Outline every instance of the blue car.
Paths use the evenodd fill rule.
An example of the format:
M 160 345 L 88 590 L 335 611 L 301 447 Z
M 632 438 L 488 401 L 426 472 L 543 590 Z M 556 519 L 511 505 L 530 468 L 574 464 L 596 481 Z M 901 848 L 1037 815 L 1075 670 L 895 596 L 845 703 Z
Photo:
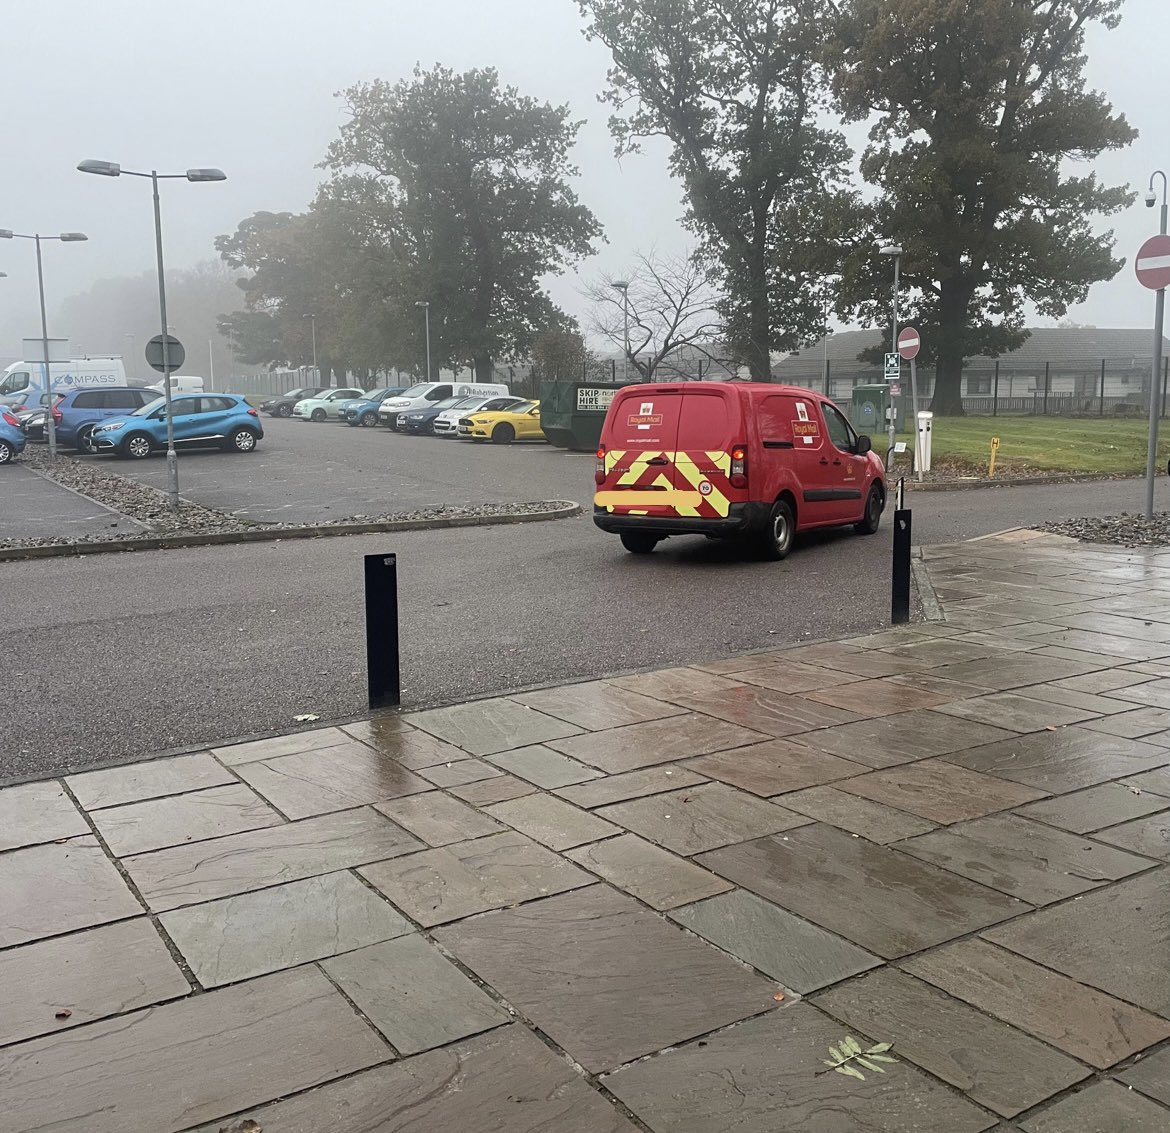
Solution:
M 402 394 L 407 387 L 372 390 L 367 398 L 343 402 L 338 410 L 338 419 L 353 427 L 371 427 L 379 425 L 378 408 L 386 398 Z
M 25 435 L 16 418 L 6 410 L 0 410 L 0 464 L 4 464 L 9 462 L 24 450 L 26 442 Z
M 201 393 L 171 397 L 175 446 L 216 446 L 228 451 L 250 453 L 264 434 L 258 411 L 250 406 L 242 395 Z M 113 452 L 122 457 L 140 459 L 148 457 L 152 451 L 166 449 L 166 406 L 162 397 L 129 416 L 106 422 L 95 427 L 91 435 L 92 450 L 98 452 Z
M 156 390 L 125 387 L 71 389 L 58 399 L 51 410 L 54 420 L 56 439 L 63 446 L 76 448 L 80 451 L 91 451 L 90 438 L 94 427 L 101 422 L 132 413 L 157 400 L 160 395 Z

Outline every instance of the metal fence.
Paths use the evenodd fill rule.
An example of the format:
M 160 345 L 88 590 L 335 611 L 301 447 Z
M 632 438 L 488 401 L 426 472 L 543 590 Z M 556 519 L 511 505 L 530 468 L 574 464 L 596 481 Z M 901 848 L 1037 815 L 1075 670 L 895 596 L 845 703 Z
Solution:
M 962 402 L 965 413 L 984 416 L 1142 417 L 1148 414 L 1152 359 L 1146 358 L 1071 360 L 1030 364 L 1004 361 L 964 368 L 962 379 Z M 811 360 L 802 365 L 782 364 L 775 368 L 774 380 L 809 386 L 839 402 L 848 403 L 854 386 L 883 383 L 880 369 L 855 365 L 845 368 Z M 934 391 L 935 375 L 933 367 L 919 367 L 917 372 L 919 407 L 927 407 Z M 896 399 L 904 419 L 910 400 L 909 365 L 903 363 L 902 396 Z M 1162 416 L 1167 416 L 1170 360 L 1164 358 L 1160 394 Z

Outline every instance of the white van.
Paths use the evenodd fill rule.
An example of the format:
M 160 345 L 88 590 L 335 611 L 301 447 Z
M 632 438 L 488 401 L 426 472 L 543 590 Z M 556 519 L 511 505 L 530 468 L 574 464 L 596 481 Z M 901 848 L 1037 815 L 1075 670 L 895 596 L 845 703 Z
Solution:
M 62 362 L 51 362 L 49 366 L 51 385 L 53 393 L 63 394 L 77 388 L 126 387 L 127 381 L 123 362 L 120 357 L 96 357 Z M 4 369 L 0 383 L 0 400 L 27 391 L 44 392 L 44 363 L 33 360 L 14 362 Z M 40 399 L 29 397 L 33 403 Z
M 179 394 L 200 393 L 204 392 L 204 379 L 198 376 L 172 375 L 169 380 L 172 395 Z M 147 388 L 164 394 L 164 380 L 160 379 L 157 383 L 150 384 Z
M 424 382 L 412 386 L 399 396 L 385 399 L 378 410 L 380 423 L 396 430 L 397 415 L 410 410 L 428 407 L 453 397 L 462 398 L 477 396 L 490 397 L 508 395 L 510 391 L 506 384 L 452 382 Z

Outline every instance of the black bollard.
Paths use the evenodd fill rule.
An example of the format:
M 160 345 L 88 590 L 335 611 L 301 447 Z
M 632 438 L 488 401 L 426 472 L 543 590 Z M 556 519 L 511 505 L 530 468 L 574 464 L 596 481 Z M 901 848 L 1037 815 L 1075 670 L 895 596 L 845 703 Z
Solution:
M 912 511 L 904 507 L 904 481 L 900 479 L 898 483 L 894 521 L 892 581 L 891 620 L 896 625 L 908 622 L 910 617 Z
M 375 554 L 364 556 L 366 631 L 369 706 L 371 710 L 398 706 L 400 702 L 400 665 L 396 554 Z

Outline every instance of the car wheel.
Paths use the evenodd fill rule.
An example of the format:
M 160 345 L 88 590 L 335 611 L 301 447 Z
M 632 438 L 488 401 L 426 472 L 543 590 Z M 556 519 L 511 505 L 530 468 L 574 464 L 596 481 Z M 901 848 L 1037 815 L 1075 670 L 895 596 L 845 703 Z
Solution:
M 861 535 L 873 535 L 878 531 L 884 504 L 884 497 L 881 487 L 876 483 L 870 487 L 862 520 L 854 525 L 854 531 Z
M 120 446 L 120 452 L 122 456 L 132 459 L 144 459 L 150 455 L 152 447 L 149 436 L 144 433 L 134 433 L 125 439 Z
M 243 428 L 238 428 L 231 433 L 224 445 L 225 450 L 243 453 L 253 452 L 257 443 L 256 435 L 251 429 Z
M 0 440 L 0 464 L 11 462 L 15 454 L 12 446 L 6 441 Z
M 495 427 L 491 434 L 491 440 L 493 444 L 511 444 L 515 438 L 515 431 L 513 427 L 506 422 Z
M 325 420 L 327 416 L 325 409 L 318 408 L 313 410 L 311 414 L 311 420 L 314 422 L 319 423 Z
M 77 451 L 83 453 L 91 453 L 94 451 L 92 437 L 93 425 L 81 427 L 77 433 L 75 446 Z
M 363 413 L 360 418 L 360 425 L 363 427 L 375 427 L 378 423 L 377 411 L 371 410 Z
M 293 407 L 290 405 L 285 404 L 278 407 L 274 415 L 275 417 L 288 418 L 292 416 Z
M 766 526 L 757 537 L 756 544 L 761 557 L 769 561 L 779 561 L 786 557 L 790 550 L 795 527 L 795 522 L 790 505 L 784 500 L 778 500 L 771 509 Z
M 659 541 L 659 537 L 645 532 L 622 532 L 619 537 L 624 548 L 630 553 L 642 555 L 652 553 Z

